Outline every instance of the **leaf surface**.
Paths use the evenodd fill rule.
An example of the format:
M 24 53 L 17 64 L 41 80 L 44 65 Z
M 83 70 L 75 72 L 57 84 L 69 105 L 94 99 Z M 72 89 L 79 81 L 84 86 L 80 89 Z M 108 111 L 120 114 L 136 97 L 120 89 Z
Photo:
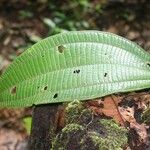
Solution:
M 118 92 L 122 92 L 133 91 L 146 88 L 150 88 L 150 54 L 146 53 L 143 49 L 134 43 L 119 36 L 107 32 L 91 31 L 73 31 L 59 34 L 49 37 L 37 43 L 27 50 L 10 65 L 0 79 L 0 107 L 7 106 L 15 107 L 26 106 L 30 106 L 34 104 L 55 103 L 76 100 L 74 99 L 83 100 L 100 97 Z

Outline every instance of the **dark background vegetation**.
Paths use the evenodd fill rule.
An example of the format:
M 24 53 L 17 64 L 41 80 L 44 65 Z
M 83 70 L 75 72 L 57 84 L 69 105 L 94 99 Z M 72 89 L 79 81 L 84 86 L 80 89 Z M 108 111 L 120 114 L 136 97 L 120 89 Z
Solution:
M 99 30 L 111 32 L 115 33 L 136 42 L 144 48 L 145 50 L 150 52 L 150 0 L 8 0 L 1 0 L 0 3 L 0 74 L 4 71 L 7 66 L 19 55 L 25 50 L 33 44 L 46 37 L 54 34 L 67 31 L 78 30 Z M 6 147 L 11 147 L 12 150 L 14 149 L 21 150 L 26 149 L 26 142 L 27 134 L 22 122 L 22 118 L 25 116 L 30 116 L 32 110 L 28 109 L 15 110 L 7 109 L 2 109 L 0 112 L 0 149 L 2 150 Z

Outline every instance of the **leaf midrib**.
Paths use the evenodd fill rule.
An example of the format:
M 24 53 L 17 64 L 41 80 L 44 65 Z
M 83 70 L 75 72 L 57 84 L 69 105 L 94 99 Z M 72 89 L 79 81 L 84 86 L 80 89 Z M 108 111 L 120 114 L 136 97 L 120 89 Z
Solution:
M 33 76 L 30 78 L 26 78 L 25 80 L 21 80 L 17 85 L 16 83 L 15 86 L 16 86 L 20 84 L 22 84 L 22 83 L 27 81 L 28 83 L 30 80 L 34 80 L 40 76 L 43 76 L 50 73 L 54 72 L 58 72 L 72 69 L 78 67 L 90 66 L 101 65 L 106 65 L 115 66 L 126 67 L 135 69 L 134 67 L 126 65 L 114 64 L 107 64 L 103 63 L 100 63 L 96 64 L 89 64 L 83 65 L 72 67 L 67 68 L 63 69 L 55 70 L 56 71 L 51 71 L 44 73 L 39 74 L 35 76 Z M 3 88 L 3 89 L 0 93 L 0 95 L 3 91 L 4 92 L 8 90 L 7 88 L 12 88 L 10 87 L 14 85 L 14 84 L 10 85 L 9 87 Z M 148 69 L 147 71 L 145 67 L 144 69 L 139 68 L 141 69 L 137 68 L 136 68 L 138 70 L 144 71 L 148 72 Z

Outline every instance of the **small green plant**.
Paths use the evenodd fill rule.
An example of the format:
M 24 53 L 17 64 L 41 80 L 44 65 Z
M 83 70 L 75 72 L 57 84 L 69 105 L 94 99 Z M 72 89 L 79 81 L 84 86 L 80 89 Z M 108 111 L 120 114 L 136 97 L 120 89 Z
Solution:
M 45 139 L 49 143 L 49 137 L 50 125 L 45 123 L 52 117 L 51 125 L 54 121 L 55 114 L 58 104 L 62 102 L 71 101 L 76 99 L 80 101 L 100 97 L 114 93 L 121 92 L 126 92 L 149 88 L 150 88 L 150 54 L 146 53 L 141 47 L 130 41 L 121 37 L 110 33 L 95 31 L 75 31 L 73 32 L 67 32 L 55 35 L 40 41 L 27 50 L 12 63 L 1 77 L 0 80 L 0 107 L 25 107 L 35 105 L 35 113 L 33 113 L 33 122 L 34 138 L 39 138 L 32 141 L 31 145 L 35 146 L 35 150 L 45 148 L 49 144 L 42 145 L 41 139 Z M 40 106 L 40 104 L 48 104 L 51 103 L 51 105 Z M 38 127 L 34 130 L 35 125 Z M 39 143 L 37 145 L 33 142 Z

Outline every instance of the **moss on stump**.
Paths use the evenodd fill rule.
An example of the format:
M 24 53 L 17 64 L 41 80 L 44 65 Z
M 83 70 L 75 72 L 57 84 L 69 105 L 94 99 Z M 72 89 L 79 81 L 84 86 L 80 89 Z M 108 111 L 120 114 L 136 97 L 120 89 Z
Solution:
M 82 103 L 76 102 L 71 102 L 66 109 L 66 125 L 62 130 L 53 140 L 52 146 L 52 150 L 104 150 L 122 150 L 122 148 L 127 142 L 127 131 L 125 128 L 121 127 L 111 119 L 100 119 L 99 117 L 95 117 L 89 109 L 85 109 L 82 105 Z

